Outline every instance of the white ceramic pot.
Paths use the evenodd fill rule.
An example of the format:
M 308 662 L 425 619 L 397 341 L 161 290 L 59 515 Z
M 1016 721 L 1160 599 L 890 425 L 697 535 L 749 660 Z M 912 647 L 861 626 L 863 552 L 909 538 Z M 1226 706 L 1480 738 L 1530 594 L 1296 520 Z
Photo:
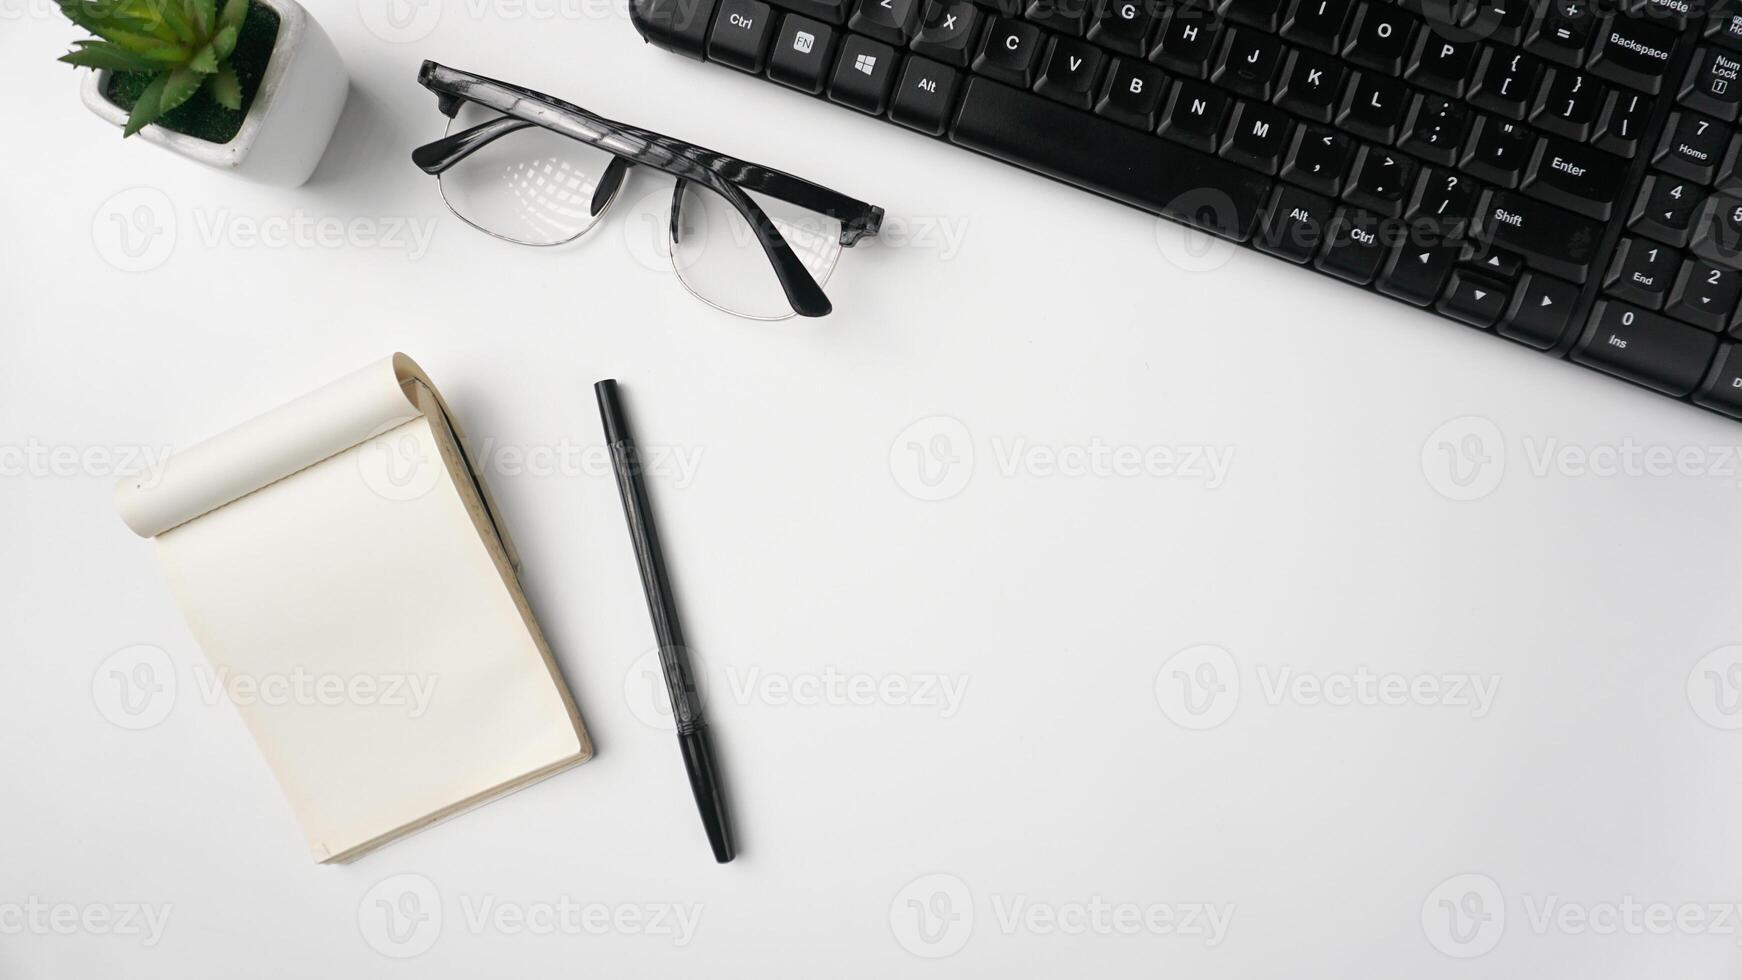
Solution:
M 265 72 L 239 132 L 229 143 L 217 144 L 151 124 L 138 133 L 137 137 L 189 158 L 256 182 L 292 187 L 302 185 L 314 171 L 333 133 L 348 94 L 348 77 L 337 50 L 328 35 L 296 0 L 253 0 L 278 13 L 281 23 Z M 83 102 L 92 112 L 119 127 L 124 125 L 129 114 L 103 96 L 110 72 L 88 72 L 82 90 Z

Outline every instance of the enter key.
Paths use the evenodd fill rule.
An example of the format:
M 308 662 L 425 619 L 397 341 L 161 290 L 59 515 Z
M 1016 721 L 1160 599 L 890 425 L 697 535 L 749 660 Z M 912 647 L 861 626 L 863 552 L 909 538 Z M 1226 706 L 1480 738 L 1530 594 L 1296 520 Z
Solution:
M 1622 189 L 1626 174 L 1626 162 L 1619 157 L 1594 148 L 1557 137 L 1544 137 L 1536 146 L 1525 186 L 1525 193 L 1599 220 L 1608 220 Z

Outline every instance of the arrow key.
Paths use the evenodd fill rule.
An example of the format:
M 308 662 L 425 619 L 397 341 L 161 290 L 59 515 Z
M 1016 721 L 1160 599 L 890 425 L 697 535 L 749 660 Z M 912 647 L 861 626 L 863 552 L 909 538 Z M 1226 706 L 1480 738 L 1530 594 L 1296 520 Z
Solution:
M 1457 243 L 1425 242 L 1406 239 L 1394 249 L 1383 267 L 1377 286 L 1380 292 L 1419 306 L 1427 306 L 1437 298 L 1451 268 L 1459 257 L 1460 247 Z
M 1679 247 L 1685 247 L 1690 239 L 1693 220 L 1706 195 L 1705 189 L 1692 181 L 1660 173 L 1655 173 L 1647 177 L 1630 218 L 1630 229 Z
M 1487 277 L 1464 271 L 1453 272 L 1449 286 L 1436 305 L 1437 311 L 1479 328 L 1487 328 L 1493 325 L 1506 308 L 1508 298 L 1505 292 L 1505 284 Z
M 1511 304 L 1497 330 L 1501 335 L 1543 350 L 1549 349 L 1559 342 L 1573 320 L 1574 307 L 1580 290 L 1569 282 L 1535 272 L 1525 274 L 1518 284 Z
M 1523 260 L 1515 253 L 1487 246 L 1477 242 L 1469 242 L 1464 248 L 1463 263 L 1475 267 L 1482 272 L 1510 280 L 1516 278 L 1523 265 Z
M 1695 259 L 1689 259 L 1683 263 L 1670 293 L 1667 312 L 1680 320 L 1720 333 L 1730 325 L 1732 314 L 1742 296 L 1742 273 Z

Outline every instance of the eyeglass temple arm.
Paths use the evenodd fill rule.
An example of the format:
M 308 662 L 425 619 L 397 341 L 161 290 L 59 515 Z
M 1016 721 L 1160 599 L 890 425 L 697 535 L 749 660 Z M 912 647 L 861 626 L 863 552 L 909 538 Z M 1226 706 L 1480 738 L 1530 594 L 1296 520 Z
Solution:
M 438 175 L 498 138 L 535 125 L 529 121 L 509 116 L 503 116 L 418 147 L 413 151 L 412 158 L 415 165 L 428 174 Z
M 675 245 L 680 239 L 680 209 L 686 184 L 695 183 L 718 193 L 742 215 L 749 224 L 772 267 L 789 303 L 797 314 L 808 317 L 827 316 L 832 310 L 832 303 L 763 210 L 736 185 L 727 180 L 705 183 L 679 177 L 674 190 L 670 216 L 672 241 Z
M 514 117 L 503 116 L 417 148 L 413 153 L 413 162 L 428 174 L 440 174 L 491 142 L 513 132 L 536 125 Z M 633 161 L 614 155 L 595 189 L 590 205 L 591 214 L 596 217 L 612 200 Z

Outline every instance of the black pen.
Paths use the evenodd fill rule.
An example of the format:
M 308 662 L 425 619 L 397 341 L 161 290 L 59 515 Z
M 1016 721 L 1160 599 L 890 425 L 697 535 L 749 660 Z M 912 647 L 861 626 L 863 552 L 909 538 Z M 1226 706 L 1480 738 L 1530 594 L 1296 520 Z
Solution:
M 596 383 L 596 396 L 659 650 L 659 654 L 688 775 L 715 858 L 720 863 L 731 862 L 735 853 L 728 823 L 722 786 L 707 734 L 705 721 L 641 470 L 641 465 L 614 378 Z

